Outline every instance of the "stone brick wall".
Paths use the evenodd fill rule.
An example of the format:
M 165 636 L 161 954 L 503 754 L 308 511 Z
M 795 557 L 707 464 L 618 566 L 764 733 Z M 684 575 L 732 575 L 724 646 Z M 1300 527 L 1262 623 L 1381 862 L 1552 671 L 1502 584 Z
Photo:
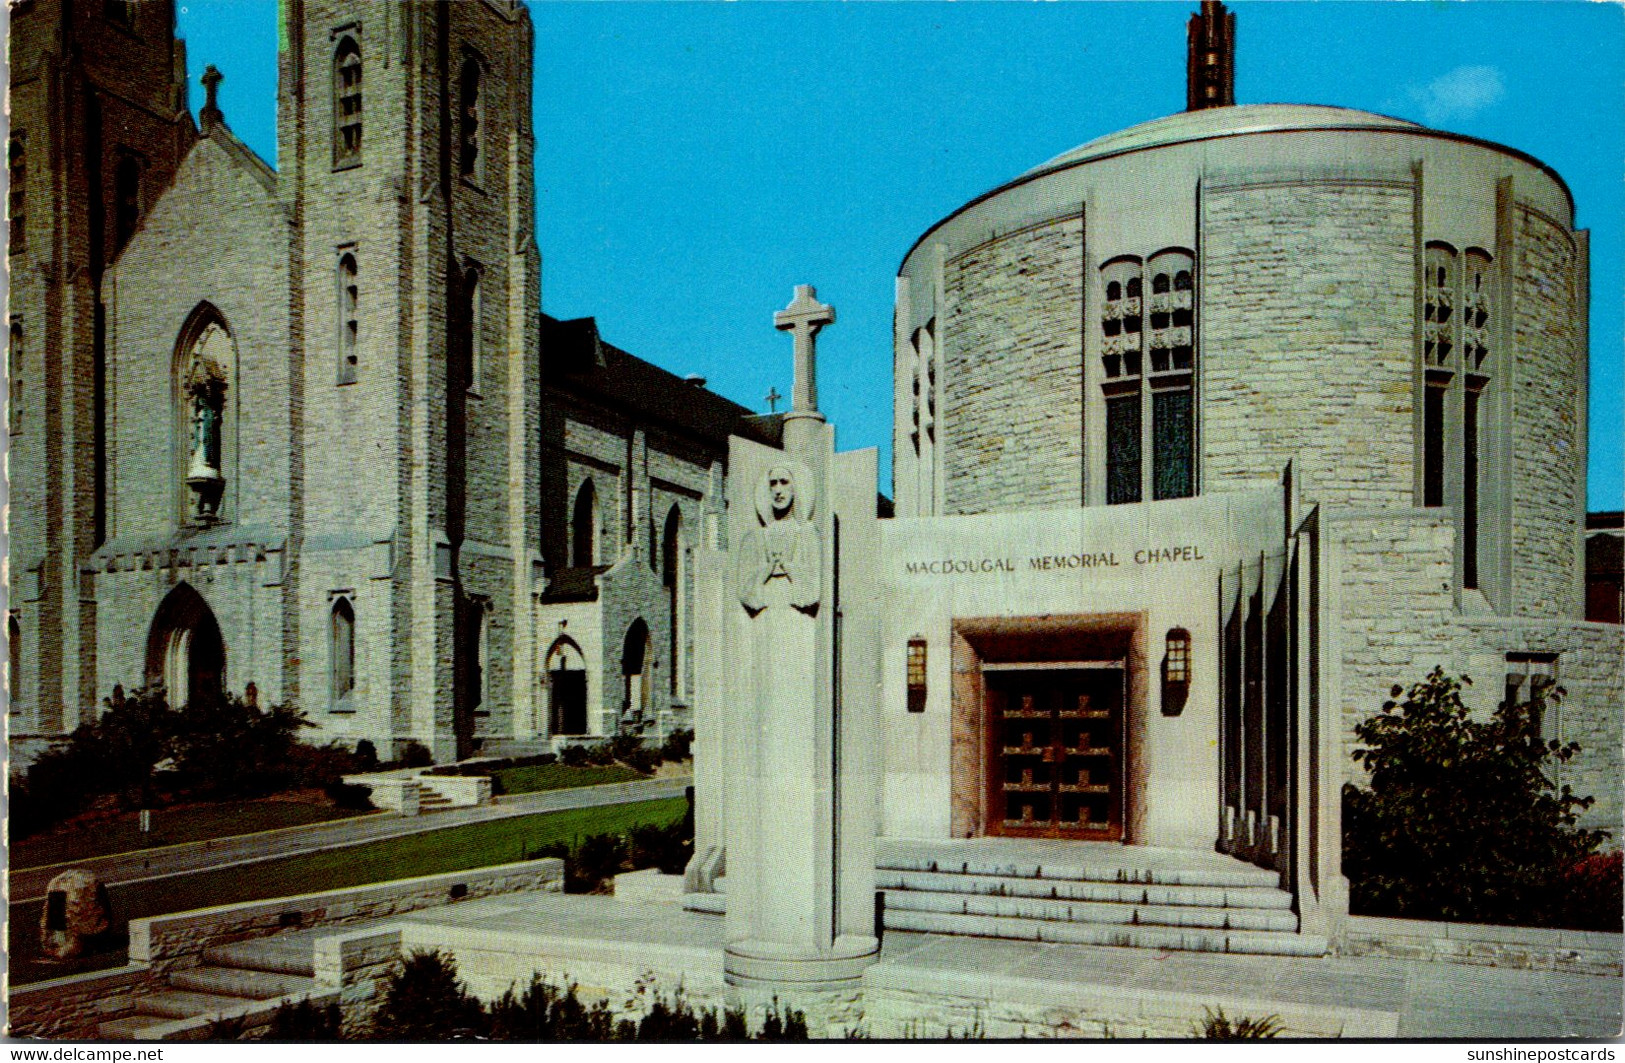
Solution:
M 1334 622 L 1339 630 L 1328 634 L 1335 642 L 1340 676 L 1338 698 L 1342 749 L 1333 757 L 1350 780 L 1358 781 L 1363 773 L 1349 755 L 1356 746 L 1352 727 L 1378 713 L 1392 686 L 1416 683 L 1436 664 L 1450 665 L 1454 649 L 1454 603 L 1451 591 L 1455 530 L 1446 510 L 1409 509 L 1385 514 L 1335 516 L 1326 522 L 1324 540 L 1333 556 L 1333 592 L 1339 603 Z
M 1306 499 L 1346 506 L 1410 506 L 1413 500 L 1414 434 L 1412 423 L 1415 307 L 1413 193 L 1407 182 L 1355 178 L 1294 181 L 1277 176 L 1278 183 L 1204 183 L 1201 196 L 1200 313 L 1200 481 L 1204 492 L 1279 474 L 1289 461 L 1297 463 Z
M 167 988 L 167 984 L 144 963 L 113 970 L 49 980 L 10 989 L 7 998 L 7 1032 L 14 1037 L 26 1037 L 50 1040 L 95 1038 L 98 1023 L 116 1019 L 132 1012 L 138 1000 Z
M 1576 577 L 1583 560 L 1579 554 L 1585 473 L 1583 465 L 1579 421 L 1585 372 L 1579 342 L 1575 283 L 1576 257 L 1573 239 L 1566 229 L 1526 206 L 1516 210 L 1517 258 L 1513 279 L 1515 368 L 1513 372 L 1511 474 L 1513 585 L 1512 611 L 1515 615 L 1580 618 L 1583 614 Z
M 1558 971 L 1619 977 L 1625 948 L 1620 934 L 1610 933 L 1350 916 L 1333 948 L 1337 956 L 1373 956 L 1519 969 Z
M 1074 215 L 1015 231 L 964 251 L 946 263 L 944 300 L 943 459 L 945 466 L 945 513 L 956 514 L 1081 505 L 1083 496 L 1082 392 L 1083 219 Z

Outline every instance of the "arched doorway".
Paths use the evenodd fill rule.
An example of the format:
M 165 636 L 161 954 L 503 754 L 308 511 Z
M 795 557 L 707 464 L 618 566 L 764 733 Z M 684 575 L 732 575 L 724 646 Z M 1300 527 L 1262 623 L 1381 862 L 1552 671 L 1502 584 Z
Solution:
M 549 735 L 579 735 L 588 733 L 587 714 L 587 675 L 584 656 L 573 640 L 561 637 L 548 652 L 545 671 L 548 677 Z
M 156 613 L 149 633 L 146 668 L 147 685 L 163 684 L 171 706 L 218 702 L 225 691 L 226 652 L 218 623 L 205 600 L 189 584 L 181 583 L 168 594 Z
M 624 681 L 624 697 L 622 707 L 622 724 L 629 722 L 643 723 L 647 721 L 651 690 L 650 671 L 653 665 L 648 624 L 640 617 L 629 628 L 623 643 L 622 664 L 621 669 Z

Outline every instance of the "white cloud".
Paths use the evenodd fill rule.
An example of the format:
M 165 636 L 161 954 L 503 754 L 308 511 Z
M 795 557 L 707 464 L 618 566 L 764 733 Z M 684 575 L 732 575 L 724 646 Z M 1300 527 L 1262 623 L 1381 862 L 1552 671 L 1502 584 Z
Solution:
M 1421 87 L 1412 86 L 1407 91 L 1412 103 L 1420 108 L 1424 121 L 1431 126 L 1470 118 L 1505 98 L 1505 86 L 1501 72 L 1495 66 L 1458 66 Z

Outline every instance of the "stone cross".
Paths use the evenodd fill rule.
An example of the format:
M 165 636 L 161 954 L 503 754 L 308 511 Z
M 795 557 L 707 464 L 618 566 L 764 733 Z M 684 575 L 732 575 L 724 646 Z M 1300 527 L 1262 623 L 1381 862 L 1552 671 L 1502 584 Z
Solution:
M 775 325 L 778 330 L 792 332 L 794 339 L 794 379 L 791 414 L 817 414 L 816 357 L 816 335 L 822 327 L 834 323 L 837 317 L 833 308 L 818 301 L 813 285 L 798 285 L 795 289 L 795 297 L 789 306 L 775 314 Z
M 208 64 L 200 80 L 206 90 L 206 102 L 200 113 L 200 119 L 210 124 L 222 121 L 224 116 L 218 105 L 218 87 L 224 76 L 213 64 Z
M 775 385 L 763 399 L 769 404 L 770 409 L 770 413 L 776 412 L 776 406 L 778 401 L 782 401 L 783 396 L 778 393 Z

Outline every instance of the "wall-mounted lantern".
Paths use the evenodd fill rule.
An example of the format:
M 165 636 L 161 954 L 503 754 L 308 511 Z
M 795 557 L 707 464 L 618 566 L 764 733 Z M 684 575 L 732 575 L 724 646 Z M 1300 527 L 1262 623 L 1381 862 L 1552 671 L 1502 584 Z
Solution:
M 907 645 L 907 711 L 913 713 L 921 713 L 925 712 L 927 689 L 926 675 L 927 653 L 927 643 L 923 638 L 910 639 Z
M 1191 674 L 1190 657 L 1190 633 L 1184 629 L 1176 628 L 1167 632 L 1162 670 L 1162 715 L 1171 717 L 1181 715 L 1188 698 Z

